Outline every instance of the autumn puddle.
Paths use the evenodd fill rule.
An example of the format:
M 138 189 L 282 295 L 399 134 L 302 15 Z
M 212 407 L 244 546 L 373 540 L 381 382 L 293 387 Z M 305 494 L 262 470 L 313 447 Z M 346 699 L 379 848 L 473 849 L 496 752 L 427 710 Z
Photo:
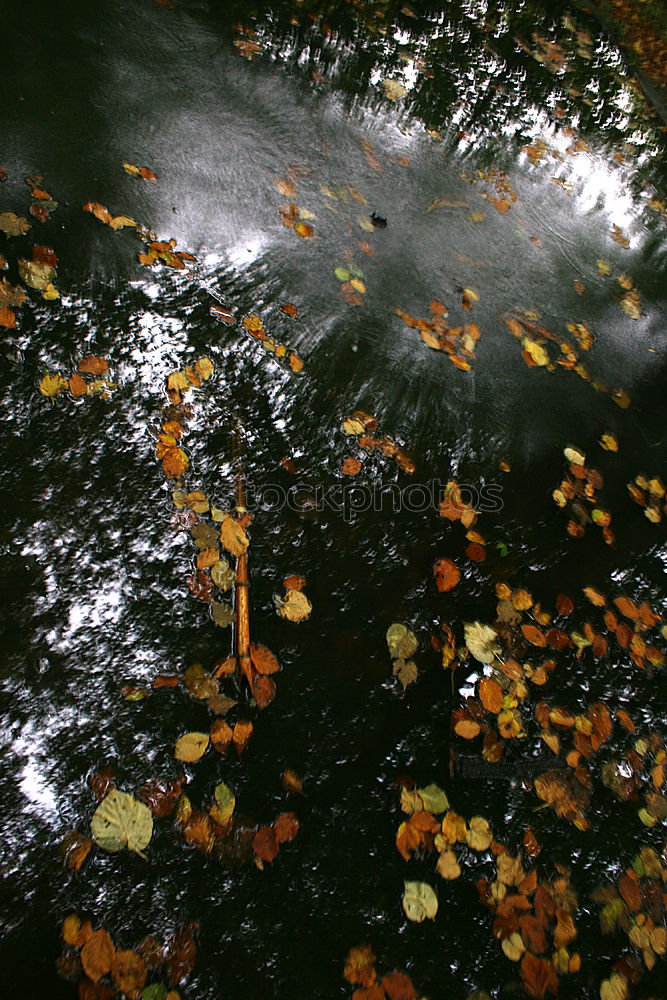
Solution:
M 667 243 L 663 126 L 597 21 L 573 7 L 541 4 L 145 3 L 17 12 L 5 48 L 0 199 L 0 315 L 5 433 L 1 437 L 3 636 L 3 996 L 143 1000 L 353 997 L 357 1000 L 500 1000 L 511 996 L 656 1000 L 665 981 L 665 521 L 664 266 Z

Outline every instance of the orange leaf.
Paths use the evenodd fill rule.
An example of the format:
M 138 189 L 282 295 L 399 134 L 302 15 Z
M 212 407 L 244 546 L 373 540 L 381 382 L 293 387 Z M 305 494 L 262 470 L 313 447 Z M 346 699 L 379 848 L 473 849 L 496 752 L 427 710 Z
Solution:
M 498 682 L 489 677 L 485 677 L 480 680 L 478 692 L 482 704 L 486 710 L 496 715 L 502 710 L 503 706 L 504 697 L 502 689 Z
M 447 315 L 447 307 L 443 303 L 438 300 L 433 300 L 429 307 L 433 315 L 442 316 Z
M 364 986 L 371 986 L 376 981 L 376 974 L 374 966 L 376 958 L 368 944 L 351 948 L 347 956 L 343 973 L 345 979 L 352 984 L 360 984 Z
M 181 476 L 186 470 L 189 464 L 189 459 L 183 450 L 179 448 L 170 448 L 162 460 L 162 467 L 165 474 L 169 478 Z
M 639 617 L 639 609 L 635 603 L 628 598 L 623 596 L 614 599 L 614 603 L 624 617 L 635 620 Z
M 217 752 L 224 753 L 231 744 L 233 737 L 233 733 L 231 727 L 222 719 L 218 718 L 212 723 L 210 733 L 211 742 Z
M 385 992 L 379 983 L 376 983 L 369 987 L 364 987 L 356 989 L 352 995 L 352 1000 L 384 1000 L 385 996 Z
M 354 476 L 361 472 L 362 464 L 358 459 L 350 458 L 345 458 L 342 464 L 341 470 L 343 474 Z
M 105 929 L 97 929 L 83 946 L 80 957 L 84 971 L 90 980 L 96 982 L 110 972 L 115 954 L 115 949 L 112 939 Z
M 461 575 L 460 571 L 456 565 L 451 559 L 445 558 L 441 558 L 434 564 L 433 571 L 437 589 L 441 592 L 447 592 L 452 590 L 459 583 Z
M 283 587 L 287 590 L 302 590 L 306 584 L 306 578 L 296 575 L 291 575 L 283 580 Z
M 300 237 L 305 238 L 311 238 L 314 234 L 314 227 L 302 221 L 298 221 L 294 227 L 295 231 Z
M 69 377 L 69 392 L 76 398 L 80 397 L 88 393 L 88 385 L 80 374 L 75 373 Z
M 12 309 L 3 306 L 0 310 L 0 326 L 10 329 L 16 329 L 16 316 Z
M 249 648 L 251 658 L 254 669 L 260 674 L 265 675 L 271 674 L 280 670 L 280 665 L 275 655 L 265 646 L 257 644 L 251 644 Z
M 298 314 L 298 310 L 296 306 L 292 303 L 285 303 L 280 305 L 280 311 L 292 318 L 295 318 Z
M 106 360 L 96 356 L 88 355 L 81 359 L 78 364 L 78 371 L 84 373 L 96 375 L 104 375 L 107 371 L 109 366 Z
M 299 828 L 298 818 L 294 812 L 286 812 L 279 815 L 272 825 L 275 832 L 278 843 L 282 843 L 291 841 L 295 838 Z
M 163 687 L 172 688 L 177 687 L 181 679 L 178 675 L 157 675 L 154 680 L 152 686 L 155 690 Z
M 480 724 L 470 719 L 460 719 L 455 725 L 454 730 L 456 734 L 465 739 L 470 740 L 475 739 L 481 731 Z
M 238 721 L 234 727 L 232 740 L 239 756 L 247 745 L 251 737 L 254 728 L 252 722 L 248 721 Z
M 546 646 L 547 642 L 545 635 L 540 629 L 535 626 L 529 625 L 522 625 L 521 629 L 525 638 L 533 645 L 538 647 L 542 647 Z
M 421 845 L 421 837 L 419 832 L 413 825 L 406 821 L 400 824 L 396 836 L 396 846 L 400 854 L 406 861 L 410 860 L 412 853 Z

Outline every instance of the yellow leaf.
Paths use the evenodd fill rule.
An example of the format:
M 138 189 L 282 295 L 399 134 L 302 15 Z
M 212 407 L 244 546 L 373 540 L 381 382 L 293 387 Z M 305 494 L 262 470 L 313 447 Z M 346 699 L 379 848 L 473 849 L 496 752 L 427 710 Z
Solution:
M 128 216 L 120 215 L 119 216 L 113 217 L 108 224 L 112 229 L 117 230 L 124 227 L 137 227 L 137 222 Z
M 194 367 L 195 371 L 200 378 L 205 381 L 211 378 L 214 372 L 214 365 L 210 358 L 206 357 L 202 357 L 195 362 Z
M 49 397 L 53 397 L 57 395 L 63 390 L 68 388 L 68 380 L 61 375 L 53 374 L 47 374 L 42 379 L 39 386 L 39 390 L 42 395 Z
M 540 366 L 548 366 L 550 362 L 549 354 L 544 347 L 535 341 L 525 336 L 522 340 L 522 346 L 532 359 L 535 365 Z
M 123 168 L 128 175 L 135 176 L 140 176 L 140 169 L 136 166 L 132 164 L 128 163 L 123 163 Z
M 250 543 L 244 528 L 232 517 L 228 517 L 221 523 L 220 536 L 220 540 L 224 549 L 233 556 L 237 558 L 244 554 L 248 548 Z
M 290 621 L 297 622 L 308 618 L 312 610 L 312 605 L 306 596 L 302 591 L 292 590 L 288 590 L 284 600 L 277 600 L 279 614 L 283 617 Z
M 175 746 L 174 757 L 179 760 L 186 762 L 193 762 L 200 759 L 207 749 L 210 741 L 210 737 L 208 733 L 196 732 L 191 732 L 186 734 L 178 739 Z
M 601 437 L 599 442 L 602 448 L 608 451 L 614 452 L 618 452 L 618 439 L 612 433 L 604 433 Z

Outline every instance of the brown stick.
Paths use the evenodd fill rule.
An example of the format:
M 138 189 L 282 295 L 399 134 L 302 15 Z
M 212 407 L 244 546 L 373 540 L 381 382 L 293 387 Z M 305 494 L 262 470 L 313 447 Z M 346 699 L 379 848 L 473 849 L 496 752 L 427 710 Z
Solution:
M 249 590 L 250 585 L 247 552 L 237 558 L 236 571 L 235 597 L 236 611 L 236 652 L 238 668 L 247 681 L 252 692 L 253 682 L 253 671 L 250 653 Z M 237 514 L 245 513 L 245 486 L 242 467 L 238 453 L 239 449 L 238 432 L 235 438 L 235 449 L 237 453 L 236 488 Z

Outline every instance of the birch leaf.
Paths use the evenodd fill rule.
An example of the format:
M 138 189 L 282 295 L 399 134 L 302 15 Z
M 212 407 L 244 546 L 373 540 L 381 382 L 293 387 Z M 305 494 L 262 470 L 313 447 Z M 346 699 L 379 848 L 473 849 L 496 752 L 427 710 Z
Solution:
M 423 882 L 406 882 L 404 884 L 404 893 L 402 903 L 404 911 L 409 919 L 415 922 L 422 922 L 426 919 L 434 919 L 438 909 L 438 899 L 431 886 Z

